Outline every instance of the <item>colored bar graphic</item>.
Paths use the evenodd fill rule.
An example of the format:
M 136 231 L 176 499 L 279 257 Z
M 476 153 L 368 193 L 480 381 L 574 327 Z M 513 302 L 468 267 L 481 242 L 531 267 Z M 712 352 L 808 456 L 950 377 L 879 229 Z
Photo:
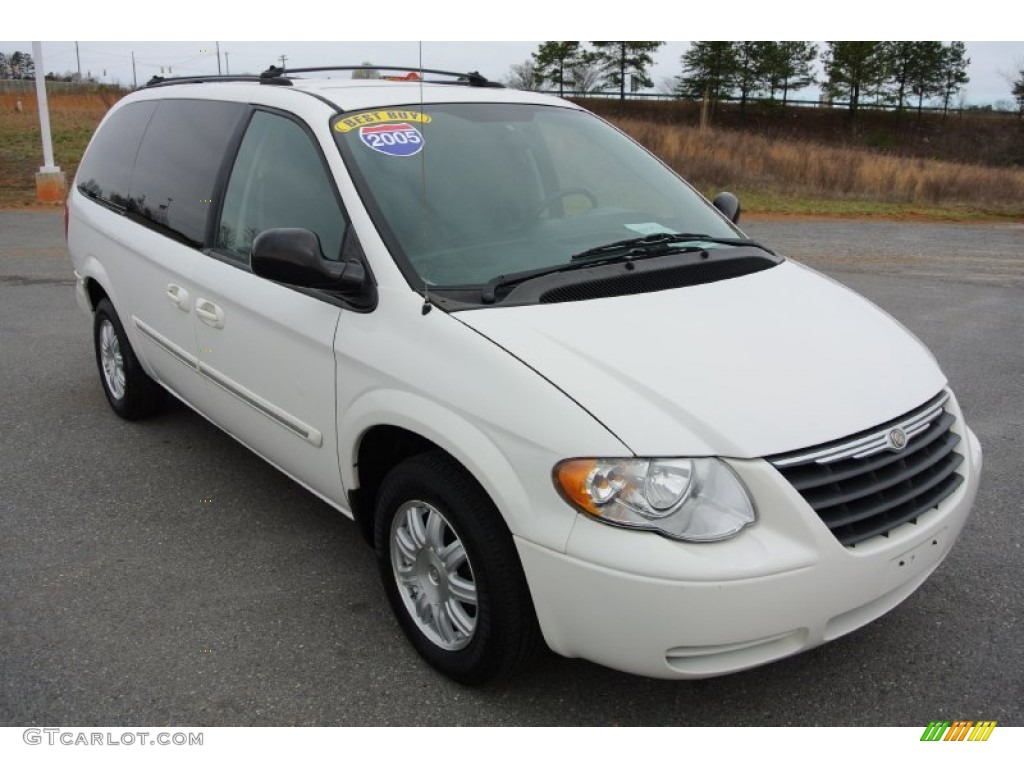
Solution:
M 941 740 L 943 735 L 950 725 L 949 721 L 931 721 L 921 737 L 920 741 L 937 741 Z
M 979 721 L 969 735 L 967 740 L 978 741 L 987 741 L 992 732 L 997 725 L 997 721 Z
M 987 741 L 997 724 L 997 721 L 942 721 L 930 721 L 920 739 L 922 741 Z
M 973 724 L 973 722 L 967 721 L 955 721 L 943 740 L 946 741 L 962 741 L 966 737 L 968 730 Z

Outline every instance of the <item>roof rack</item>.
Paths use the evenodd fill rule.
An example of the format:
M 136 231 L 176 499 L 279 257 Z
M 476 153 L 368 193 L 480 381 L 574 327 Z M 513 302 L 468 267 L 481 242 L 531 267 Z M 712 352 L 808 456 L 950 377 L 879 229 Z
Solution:
M 468 85 L 472 87 L 481 87 L 504 88 L 501 83 L 491 81 L 476 71 L 465 73 L 415 67 L 379 66 L 363 64 L 359 65 L 335 65 L 319 67 L 293 68 L 287 68 L 272 66 L 260 74 L 260 78 L 283 78 L 288 74 L 337 71 L 378 71 L 401 72 L 420 75 L 429 74 L 455 78 L 455 82 L 421 79 L 422 82 Z
M 171 77 L 165 77 L 154 75 L 142 88 L 149 88 L 168 85 L 187 83 L 226 82 L 250 82 L 268 84 L 290 85 L 291 81 L 283 78 L 277 79 L 265 78 L 259 75 L 206 75 Z
M 285 75 L 300 73 L 367 70 L 410 73 L 420 76 L 412 82 L 452 84 L 474 87 L 504 88 L 503 84 L 489 80 L 478 72 L 463 73 L 414 67 L 378 66 L 364 64 L 298 68 L 287 68 L 271 66 L 259 75 L 215 75 L 170 77 L 154 76 L 142 87 L 149 88 L 172 84 L 218 82 L 250 82 L 273 85 L 292 85 L 294 81 Z M 423 79 L 423 74 L 446 76 L 455 80 L 443 80 Z M 403 78 L 385 78 L 389 79 L 405 79 Z

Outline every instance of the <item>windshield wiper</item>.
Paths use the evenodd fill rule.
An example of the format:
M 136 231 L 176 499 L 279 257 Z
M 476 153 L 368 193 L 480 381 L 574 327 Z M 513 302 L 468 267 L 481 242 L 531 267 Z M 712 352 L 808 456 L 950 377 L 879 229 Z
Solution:
M 483 286 L 481 293 L 481 301 L 486 304 L 495 303 L 498 289 L 551 274 L 619 262 L 626 262 L 673 253 L 684 253 L 707 252 L 706 248 L 696 245 L 679 245 L 685 243 L 709 243 L 736 246 L 746 246 L 758 248 L 774 256 L 774 252 L 754 240 L 745 238 L 725 238 L 696 233 L 656 233 L 645 236 L 627 239 L 588 249 L 573 255 L 568 262 L 521 272 L 498 275 Z
M 650 236 L 632 241 L 623 241 L 582 252 L 571 257 L 571 261 L 549 266 L 520 272 L 498 275 L 485 284 L 481 291 L 481 302 L 487 304 L 495 303 L 496 292 L 499 288 L 514 285 L 547 275 L 615 263 L 628 263 L 636 260 L 663 255 L 669 251 L 665 243 L 644 243 Z M 672 253 L 687 253 L 706 252 L 704 248 L 697 246 L 671 247 Z M 634 243 L 633 247 L 628 247 L 622 243 Z
M 775 255 L 770 249 L 751 239 L 743 238 L 724 238 L 696 233 L 656 233 L 645 236 L 627 239 L 585 250 L 572 256 L 570 261 L 579 262 L 622 252 L 637 252 L 647 255 L 653 250 L 652 256 L 671 251 L 684 251 L 689 249 L 670 248 L 673 244 L 702 242 L 735 246 L 752 246 Z

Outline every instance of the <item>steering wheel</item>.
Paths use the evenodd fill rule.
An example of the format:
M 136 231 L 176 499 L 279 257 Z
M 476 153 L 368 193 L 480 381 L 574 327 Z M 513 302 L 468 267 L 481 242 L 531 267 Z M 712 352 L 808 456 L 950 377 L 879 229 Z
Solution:
M 556 202 L 566 197 L 574 195 L 579 195 L 585 197 L 591 205 L 591 209 L 596 209 L 599 205 L 598 200 L 594 194 L 585 188 L 581 187 L 569 187 L 559 191 L 547 198 L 535 209 L 534 216 L 538 217 L 546 211 Z

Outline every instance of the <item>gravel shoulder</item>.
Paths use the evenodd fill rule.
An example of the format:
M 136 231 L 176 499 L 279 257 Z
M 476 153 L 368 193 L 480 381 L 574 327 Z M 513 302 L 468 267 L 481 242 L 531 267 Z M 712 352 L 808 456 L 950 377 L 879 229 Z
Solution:
M 755 220 L 741 224 L 748 234 L 783 254 L 813 266 L 846 272 L 898 275 L 981 284 L 1024 287 L 1024 223 L 953 224 L 852 220 Z

